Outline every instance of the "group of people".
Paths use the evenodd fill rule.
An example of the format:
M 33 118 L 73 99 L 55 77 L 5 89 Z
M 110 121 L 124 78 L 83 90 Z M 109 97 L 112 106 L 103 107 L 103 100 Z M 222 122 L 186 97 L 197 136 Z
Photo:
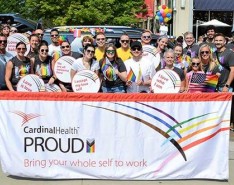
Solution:
M 56 76 L 53 69 L 57 59 L 56 54 L 59 56 L 70 56 L 76 59 L 71 68 L 71 80 L 77 72 L 84 69 L 92 70 L 101 78 L 101 85 L 100 92 L 114 93 L 137 92 L 152 92 L 151 85 L 151 81 L 156 72 L 162 69 L 170 69 L 177 73 L 181 81 L 180 92 L 189 92 L 189 83 L 193 73 L 201 73 L 217 75 L 219 79 L 216 90 L 221 92 L 232 92 L 233 89 L 232 84 L 234 76 L 234 56 L 233 51 L 226 47 L 226 40 L 223 34 L 215 32 L 215 27 L 208 25 L 206 42 L 200 43 L 196 43 L 192 32 L 187 32 L 184 34 L 185 48 L 181 43 L 177 43 L 174 48 L 168 49 L 167 46 L 169 40 L 167 36 L 160 36 L 157 41 L 157 45 L 151 45 L 152 35 L 151 31 L 147 30 L 143 31 L 140 40 L 131 40 L 127 34 L 123 34 L 120 38 L 120 48 L 116 48 L 115 43 L 108 43 L 104 32 L 98 32 L 94 38 L 89 35 L 83 36 L 82 43 L 83 48 L 82 53 L 71 51 L 71 45 L 68 40 L 59 41 L 59 31 L 55 29 L 50 30 L 51 43 L 50 45 L 43 39 L 44 31 L 40 29 L 35 30 L 29 37 L 30 50 L 26 56 L 27 47 L 23 41 L 16 44 L 16 57 L 6 51 L 7 39 L 11 32 L 16 33 L 16 28 L 7 26 L 2 26 L 0 37 L 0 68 L 1 72 L 0 79 L 0 89 L 14 91 L 20 78 L 28 74 L 35 74 L 41 77 L 45 83 L 53 84 L 57 83 L 63 91 L 67 92 L 72 91 L 71 84 L 66 84 L 59 81 Z

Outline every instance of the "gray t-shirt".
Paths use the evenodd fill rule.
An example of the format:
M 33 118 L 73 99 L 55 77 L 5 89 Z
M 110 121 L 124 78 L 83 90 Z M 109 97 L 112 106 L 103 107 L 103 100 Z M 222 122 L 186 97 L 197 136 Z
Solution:
M 221 72 L 221 76 L 219 78 L 218 85 L 216 86 L 220 87 L 224 87 L 228 79 L 230 72 L 230 67 L 234 67 L 234 54 L 231 50 L 227 49 L 226 49 L 222 52 L 217 52 L 217 51 L 215 52 L 216 58 L 216 59 L 219 63 L 219 68 Z M 218 55 L 218 59 L 217 57 Z
M 0 89 L 4 88 L 5 86 L 6 88 L 5 77 L 5 72 L 6 64 L 12 57 L 13 59 L 13 55 L 8 52 L 4 53 L 6 54 L 0 54 Z

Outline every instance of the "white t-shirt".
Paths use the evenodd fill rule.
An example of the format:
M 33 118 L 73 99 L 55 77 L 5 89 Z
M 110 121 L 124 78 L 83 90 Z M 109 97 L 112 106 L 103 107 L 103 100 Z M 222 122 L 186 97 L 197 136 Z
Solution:
M 156 48 L 153 46 L 149 45 L 145 45 L 142 47 L 143 51 L 142 57 L 143 55 L 146 59 L 147 56 L 147 60 L 151 61 L 154 65 L 155 69 L 157 68 L 159 64 L 161 59 L 160 57 L 160 53 L 157 53 Z
M 54 52 L 57 51 L 59 52 L 60 58 L 62 56 L 62 52 L 60 46 L 55 46 L 51 44 L 48 46 L 49 50 L 48 55 L 53 56 Z
M 135 82 L 132 82 L 132 85 L 127 87 L 127 92 L 140 92 L 144 91 L 149 92 L 150 90 L 149 85 L 142 85 L 140 86 L 136 85 L 136 81 L 139 79 L 140 79 L 144 81 L 149 81 L 147 80 L 152 79 L 156 72 L 154 66 L 154 64 L 150 61 L 149 61 L 147 57 L 143 57 L 139 60 L 141 61 L 136 61 L 132 58 L 125 61 L 124 63 L 126 67 L 127 71 L 127 74 L 129 74 L 130 70 L 132 70 L 136 78 Z
M 83 64 L 83 58 L 78 58 L 80 59 L 75 60 L 72 66 L 72 69 L 75 71 L 80 71 L 86 69 L 86 68 Z M 95 71 L 100 69 L 99 63 L 95 60 L 93 60 L 91 64 L 91 68 L 90 69 L 91 71 Z

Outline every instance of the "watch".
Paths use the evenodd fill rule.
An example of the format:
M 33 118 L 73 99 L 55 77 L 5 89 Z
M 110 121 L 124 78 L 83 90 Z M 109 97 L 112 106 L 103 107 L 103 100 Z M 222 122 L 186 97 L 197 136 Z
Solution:
M 225 87 L 229 88 L 230 86 L 231 85 L 225 84 Z

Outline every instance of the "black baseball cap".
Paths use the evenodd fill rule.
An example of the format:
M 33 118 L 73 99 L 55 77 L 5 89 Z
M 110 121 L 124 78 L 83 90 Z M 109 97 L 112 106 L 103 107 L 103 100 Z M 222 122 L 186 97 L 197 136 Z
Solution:
M 141 42 L 137 41 L 135 41 L 131 43 L 131 49 L 136 48 L 142 49 L 142 45 Z

